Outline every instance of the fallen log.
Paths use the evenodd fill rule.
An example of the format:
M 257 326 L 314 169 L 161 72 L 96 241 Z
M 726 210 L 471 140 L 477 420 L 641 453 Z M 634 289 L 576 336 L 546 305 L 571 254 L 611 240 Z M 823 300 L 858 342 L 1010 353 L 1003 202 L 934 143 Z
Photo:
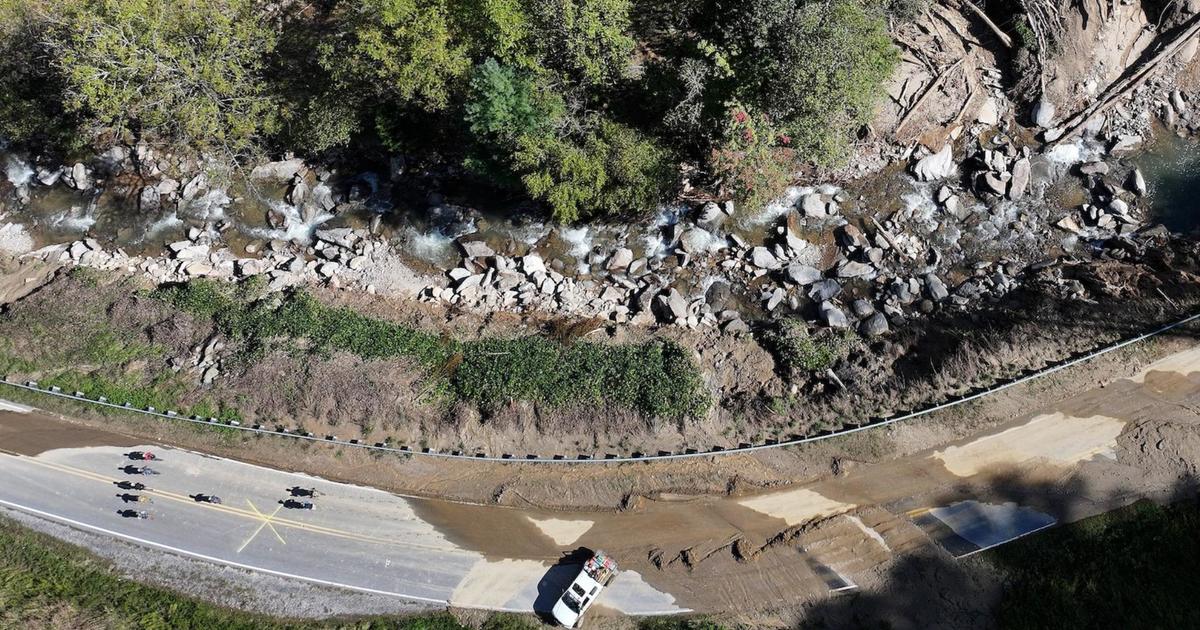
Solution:
M 1174 56 L 1193 38 L 1200 36 L 1200 13 L 1181 26 L 1176 36 L 1137 68 L 1109 86 L 1098 99 L 1066 120 L 1059 128 L 1062 132 L 1057 138 L 1047 143 L 1047 147 L 1051 147 L 1074 136 L 1098 115 L 1105 112 L 1152 76 L 1160 64 Z

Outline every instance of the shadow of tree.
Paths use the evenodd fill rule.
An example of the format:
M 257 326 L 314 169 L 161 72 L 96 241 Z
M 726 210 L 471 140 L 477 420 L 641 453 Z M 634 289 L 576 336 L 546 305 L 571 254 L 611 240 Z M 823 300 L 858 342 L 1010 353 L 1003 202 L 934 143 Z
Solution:
M 818 602 L 805 608 L 800 628 L 926 629 L 931 628 L 1200 628 L 1200 608 L 1193 602 L 1200 589 L 1200 493 L 1200 480 L 1190 475 L 1181 477 L 1166 495 L 1176 502 L 1165 507 L 1143 500 L 1113 511 L 1050 529 L 965 558 L 955 559 L 939 548 L 930 547 L 895 560 L 859 592 Z M 1022 482 L 1015 474 L 992 487 L 989 501 L 1013 501 L 1058 515 L 1065 513 L 1064 502 L 1046 498 L 1097 491 L 1077 476 L 1064 482 Z M 1109 490 L 1108 494 L 1115 500 L 1130 494 L 1127 488 Z

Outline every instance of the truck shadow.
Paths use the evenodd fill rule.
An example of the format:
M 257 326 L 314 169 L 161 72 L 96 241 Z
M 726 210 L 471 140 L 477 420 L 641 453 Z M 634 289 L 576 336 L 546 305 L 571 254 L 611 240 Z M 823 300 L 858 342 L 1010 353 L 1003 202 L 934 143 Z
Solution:
M 549 623 L 553 623 L 551 612 L 556 602 L 579 573 L 584 563 L 595 554 L 592 549 L 580 547 L 574 550 L 564 553 L 556 563 L 546 573 L 537 584 L 537 596 L 533 605 L 534 612 L 542 619 Z

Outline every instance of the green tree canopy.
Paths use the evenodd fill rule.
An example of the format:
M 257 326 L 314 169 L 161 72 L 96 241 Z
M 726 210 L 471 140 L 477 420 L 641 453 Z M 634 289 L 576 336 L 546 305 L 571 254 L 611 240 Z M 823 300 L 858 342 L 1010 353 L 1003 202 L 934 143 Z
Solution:
M 383 99 L 389 105 L 416 105 L 432 111 L 446 107 L 454 88 L 454 83 L 465 76 L 471 66 L 465 45 L 455 37 L 445 3 L 441 0 L 341 0 L 334 10 L 334 33 L 320 46 L 320 65 L 348 92 Z
M 92 123 L 126 136 L 154 138 L 208 150 L 222 150 L 238 156 L 253 148 L 259 135 L 274 129 L 272 99 L 264 88 L 261 73 L 265 56 L 275 43 L 273 32 L 262 23 L 252 0 L 69 0 L 46 6 L 51 24 L 43 39 L 66 86 L 65 105 Z

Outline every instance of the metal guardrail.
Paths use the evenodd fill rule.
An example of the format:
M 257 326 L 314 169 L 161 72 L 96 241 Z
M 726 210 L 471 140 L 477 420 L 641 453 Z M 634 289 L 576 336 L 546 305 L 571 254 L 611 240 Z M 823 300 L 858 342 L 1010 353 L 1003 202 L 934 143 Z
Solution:
M 639 462 L 706 457 L 752 452 L 811 443 L 887 426 L 947 409 L 1038 379 L 1180 327 L 1200 318 L 1198 313 L 1148 332 L 1058 363 L 980 391 L 920 410 L 887 418 L 870 419 L 856 426 L 835 431 L 826 431 L 816 435 L 795 437 L 783 440 L 767 440 L 761 444 L 725 448 L 717 446 L 707 450 L 687 449 L 683 453 L 665 452 L 649 455 L 638 453 L 627 455 L 607 454 L 600 458 L 592 454 L 579 454 L 572 458 L 561 455 L 544 457 L 532 454 L 521 457 L 510 454 L 497 456 L 484 453 L 467 454 L 459 451 L 445 452 L 430 448 L 414 449 L 407 446 L 393 446 L 379 442 L 372 444 L 356 439 L 341 440 L 331 435 L 322 437 L 288 428 L 268 429 L 259 424 L 244 426 L 238 421 L 182 416 L 173 410 L 159 411 L 152 407 L 136 408 L 127 403 L 114 403 L 102 397 L 90 398 L 82 392 L 66 393 L 56 386 L 44 388 L 33 381 L 17 383 L 4 376 L 0 383 L 8 386 L 94 405 L 166 419 L 257 433 L 396 454 L 477 461 L 561 464 L 601 464 Z

